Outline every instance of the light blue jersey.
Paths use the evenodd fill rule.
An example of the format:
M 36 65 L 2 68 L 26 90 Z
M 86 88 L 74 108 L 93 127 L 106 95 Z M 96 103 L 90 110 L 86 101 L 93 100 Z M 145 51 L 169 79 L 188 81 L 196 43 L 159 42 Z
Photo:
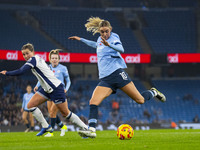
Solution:
M 101 41 L 102 41 L 101 37 L 98 38 L 97 42 L 92 41 L 81 38 L 81 41 L 88 45 L 89 46 L 96 48 L 97 56 L 98 60 L 98 64 L 99 76 L 100 79 L 105 77 L 108 76 L 115 71 L 120 68 L 127 68 L 126 64 L 120 53 L 120 52 L 124 52 L 124 50 L 121 42 L 119 36 L 115 33 L 111 32 L 111 34 L 108 40 L 105 40 L 108 42 L 110 46 L 109 47 L 104 45 Z
M 28 110 L 29 110 L 27 107 L 27 105 L 30 100 L 34 94 L 33 93 L 27 94 L 29 93 L 25 93 L 23 97 L 23 99 L 22 108 L 27 111 Z
M 69 86 L 70 88 L 71 83 L 67 67 L 61 64 L 59 64 L 55 67 L 52 67 L 51 63 L 50 65 L 49 65 L 51 69 L 54 73 L 54 74 L 58 80 L 59 79 L 62 83 L 64 85 L 65 85 L 65 81 L 66 81 L 66 85 L 65 88 L 68 92 Z M 40 85 L 39 81 L 36 86 L 39 87 Z

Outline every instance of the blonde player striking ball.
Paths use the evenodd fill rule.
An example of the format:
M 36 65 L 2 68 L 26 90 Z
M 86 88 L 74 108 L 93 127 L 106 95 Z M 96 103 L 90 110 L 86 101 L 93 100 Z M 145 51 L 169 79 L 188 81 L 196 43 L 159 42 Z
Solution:
M 87 31 L 93 32 L 93 34 L 100 33 L 100 35 L 97 40 L 97 42 L 88 40 L 75 36 L 70 37 L 68 39 L 81 41 L 91 47 L 96 48 L 98 62 L 99 77 L 100 81 L 94 91 L 90 100 L 90 110 L 88 123 L 89 123 L 89 130 L 79 130 L 79 134 L 84 137 L 91 137 L 96 138 L 96 128 L 98 113 L 98 107 L 105 98 L 114 93 L 116 93 L 117 89 L 121 90 L 125 93 L 132 99 L 138 103 L 142 104 L 146 101 L 151 99 L 156 96 L 160 101 L 165 102 L 166 100 L 165 96 L 155 88 L 151 88 L 150 90 L 145 91 L 140 94 L 131 79 L 128 75 L 124 70 L 124 68 L 127 68 L 126 64 L 120 53 L 124 53 L 124 49 L 121 42 L 118 34 L 112 32 L 112 27 L 109 21 L 101 19 L 98 17 L 91 17 L 85 25 Z

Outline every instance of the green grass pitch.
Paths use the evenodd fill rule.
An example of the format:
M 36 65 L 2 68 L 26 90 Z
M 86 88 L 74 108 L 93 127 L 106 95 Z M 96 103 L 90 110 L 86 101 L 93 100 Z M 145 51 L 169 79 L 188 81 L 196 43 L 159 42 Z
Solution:
M 164 150 L 162 149 L 171 150 L 193 150 L 200 149 L 200 130 L 195 130 L 189 129 L 181 130 L 163 129 L 161 130 L 147 130 L 141 131 L 143 130 L 135 131 L 134 137 L 130 140 L 119 140 L 116 135 L 116 131 L 97 131 L 97 138 L 93 139 L 87 138 L 89 139 L 83 139 L 75 132 L 66 132 L 66 134 L 63 138 L 59 136 L 60 132 L 54 132 L 54 137 L 44 138 L 46 137 L 37 137 L 35 136 L 37 132 L 27 133 L 20 132 L 0 133 L 0 150 L 12 150 L 16 149 L 21 150 L 39 150 L 39 149 L 58 150 L 64 149 L 71 150 L 128 150 L 146 149 L 159 150 Z

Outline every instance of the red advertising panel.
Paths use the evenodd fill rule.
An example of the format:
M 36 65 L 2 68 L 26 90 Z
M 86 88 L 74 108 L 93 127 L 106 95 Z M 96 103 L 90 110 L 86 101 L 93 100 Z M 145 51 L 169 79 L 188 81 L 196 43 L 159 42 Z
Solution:
M 150 63 L 151 61 L 151 55 L 149 54 L 122 54 L 122 56 L 124 59 L 126 63 Z
M 96 53 L 60 53 L 60 62 L 80 63 L 97 63 L 97 57 Z M 150 63 L 151 59 L 150 54 L 122 54 L 122 56 L 124 59 L 126 63 Z M 0 59 L 3 60 L 15 60 L 24 61 L 23 55 L 22 55 L 21 51 L 7 50 L 0 50 Z M 46 61 L 49 61 L 48 54 L 49 56 L 49 52 L 35 52 L 36 55 L 38 55 Z
M 18 56 L 18 52 L 21 52 L 19 51 L 14 51 L 8 50 L 10 51 L 6 50 L 0 50 L 0 60 L 20 60 Z
M 70 62 L 75 63 L 97 63 L 97 55 L 92 53 L 70 53 Z
M 200 63 L 200 53 L 178 53 L 180 54 L 176 53 L 174 54 L 169 54 L 167 55 L 167 59 L 169 63 Z

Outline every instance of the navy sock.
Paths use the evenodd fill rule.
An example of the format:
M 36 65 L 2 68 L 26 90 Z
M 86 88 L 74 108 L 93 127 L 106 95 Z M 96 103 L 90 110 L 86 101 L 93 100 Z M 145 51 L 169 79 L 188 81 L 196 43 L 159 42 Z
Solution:
M 51 118 L 51 123 L 52 129 L 54 129 L 56 121 L 56 118 Z
M 26 124 L 26 127 L 29 128 L 29 124 Z
M 90 105 L 90 111 L 89 118 L 88 122 L 90 127 L 92 127 L 96 128 L 97 121 L 98 115 L 98 106 L 96 105 Z
M 34 127 L 31 127 L 31 131 L 35 130 L 34 129 Z
M 152 99 L 154 97 L 154 93 L 152 91 L 149 90 L 145 91 L 144 91 L 140 94 L 144 97 L 145 101 L 148 100 Z
M 56 117 L 56 122 L 59 126 L 61 129 L 63 126 L 63 124 L 58 115 Z

